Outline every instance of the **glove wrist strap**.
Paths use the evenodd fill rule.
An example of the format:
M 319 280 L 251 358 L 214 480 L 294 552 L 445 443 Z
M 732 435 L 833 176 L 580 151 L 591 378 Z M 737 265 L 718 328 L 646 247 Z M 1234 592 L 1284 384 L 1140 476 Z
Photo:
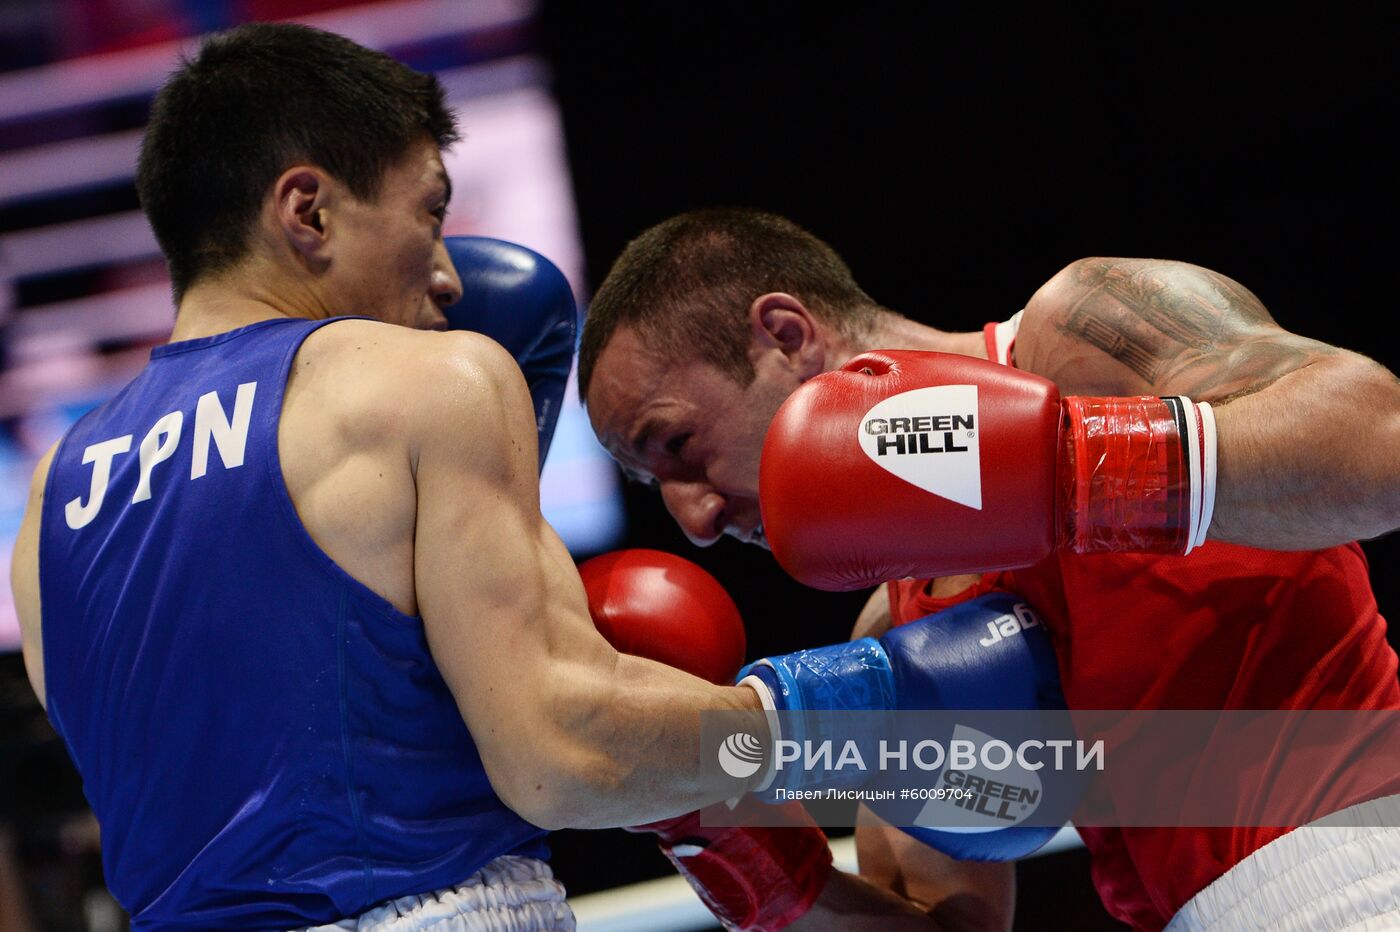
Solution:
M 769 714 L 774 758 L 769 760 L 770 773 L 762 778 L 758 792 L 842 785 L 859 782 L 863 775 L 830 773 L 814 768 L 775 766 L 779 737 L 801 749 L 835 737 L 827 731 L 834 719 L 819 712 L 880 711 L 898 709 L 895 673 L 885 648 L 872 637 L 763 659 L 742 669 L 738 676 L 739 682 L 754 687 Z
M 1180 396 L 1163 397 L 1071 397 L 1064 399 L 1061 430 L 1059 546 L 1075 553 L 1130 552 L 1185 554 L 1205 541 L 1213 513 L 1216 475 L 1216 433 L 1211 406 Z
M 705 827 L 696 815 L 658 827 L 658 846 L 726 929 L 750 932 L 778 932 L 806 914 L 823 891 L 832 870 L 832 858 L 827 838 L 799 803 L 787 803 L 781 807 L 790 824 L 783 827 Z

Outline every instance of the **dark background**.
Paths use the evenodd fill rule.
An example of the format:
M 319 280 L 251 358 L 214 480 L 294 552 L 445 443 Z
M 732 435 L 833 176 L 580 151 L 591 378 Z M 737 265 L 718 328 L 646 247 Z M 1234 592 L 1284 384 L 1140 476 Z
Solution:
M 803 4 L 552 4 L 544 5 L 543 34 L 564 116 L 590 282 L 595 287 L 628 239 L 677 211 L 719 204 L 753 205 L 786 214 L 833 245 L 877 302 L 944 329 L 969 330 L 1010 315 L 1050 276 L 1073 259 L 1094 255 L 1178 258 L 1222 271 L 1253 290 L 1285 328 L 1364 353 L 1400 371 L 1400 352 L 1388 336 L 1394 311 L 1396 31 L 1381 8 L 1214 10 L 1139 5 L 987 9 L 980 5 L 861 3 L 818 15 Z M 751 657 L 845 637 L 866 594 L 818 594 L 787 579 L 768 555 L 729 540 L 699 551 L 676 530 L 653 492 L 633 487 L 628 492 L 629 544 L 673 550 L 707 567 L 730 589 L 748 622 Z M 1112 928 L 1090 887 L 1083 850 L 1022 863 L 1019 928 Z M 665 871 L 641 840 L 564 832 L 555 841 L 557 871 L 575 892 L 616 883 L 624 857 L 635 871 Z M 1381 611 L 1400 613 L 1400 540 L 1394 536 L 1365 544 Z M 1299 420 L 1298 444 L 1308 444 L 1307 422 Z
M 814 3 L 590 4 L 546 0 L 530 41 L 549 58 L 563 112 L 591 288 L 629 238 L 677 211 L 719 204 L 753 205 L 786 214 L 835 246 L 878 302 L 946 330 L 968 330 L 1011 315 L 1059 267 L 1086 255 L 1148 256 L 1192 261 L 1228 274 L 1253 290 L 1286 328 L 1367 354 L 1400 371 L 1400 352 L 1391 340 L 1395 193 L 1396 31 L 1384 6 L 1223 9 L 1119 4 L 1034 9 L 867 2 L 816 15 Z M 28 880 L 40 896 L 76 902 L 96 880 L 94 860 L 64 865 L 63 850 L 91 850 L 70 820 L 82 797 L 75 776 L 24 685 L 17 654 L 0 657 L 0 786 L 14 788 L 0 806 L 26 844 Z M 656 547 L 685 555 L 713 572 L 734 596 L 748 622 L 750 657 L 845 639 L 866 594 L 830 595 L 802 588 L 782 574 L 767 554 L 726 541 L 702 552 L 683 539 L 651 491 L 627 488 L 628 546 Z M 1021 863 L 1018 929 L 1111 928 L 1090 885 L 1082 849 Z M 556 833 L 556 871 L 576 895 L 670 872 L 649 838 L 613 831 Z M 1400 614 L 1400 535 L 1364 543 L 1382 612 Z M 7 39 L 1 51 L 9 68 L 45 61 L 36 43 Z M 1299 419 L 1296 442 L 1308 448 L 1308 424 Z M 135 205 L 124 187 L 111 208 Z M 143 120 L 142 100 L 122 126 Z M 0 15 L 26 4 L 0 0 Z
M 1224 272 L 1253 290 L 1285 328 L 1360 352 L 1400 370 L 1400 350 L 1392 340 L 1397 149 L 1393 139 L 1400 79 L 1390 18 L 1375 11 L 1300 9 L 1267 14 L 1104 11 L 1094 14 L 927 9 L 915 16 L 900 5 L 869 5 L 844 13 L 802 16 L 797 5 L 711 4 L 686 12 L 635 5 L 603 10 L 560 2 L 544 5 L 543 36 L 561 101 L 591 285 L 596 285 L 626 241 L 650 224 L 685 209 L 718 204 L 745 204 L 784 213 L 834 245 L 878 302 L 943 329 L 970 330 L 1011 315 L 1052 273 L 1083 255 L 1146 256 L 1190 261 Z M 799 603 L 768 557 L 727 542 L 701 552 L 670 527 L 656 495 L 635 489 L 629 500 L 633 542 L 674 548 L 717 570 L 740 598 L 755 598 L 754 647 L 849 628 L 824 594 Z M 1400 540 L 1365 543 L 1382 609 L 1400 604 L 1391 573 Z M 1306 422 L 1299 420 L 1298 443 L 1308 445 Z

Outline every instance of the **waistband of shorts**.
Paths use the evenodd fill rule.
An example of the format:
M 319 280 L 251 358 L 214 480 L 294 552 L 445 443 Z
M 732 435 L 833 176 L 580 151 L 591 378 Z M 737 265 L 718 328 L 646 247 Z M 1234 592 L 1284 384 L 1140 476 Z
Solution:
M 1400 795 L 1361 803 L 1290 831 L 1250 854 L 1187 902 L 1166 927 L 1166 932 L 1210 932 L 1247 929 L 1291 930 L 1346 929 L 1352 932 L 1400 928 Z
M 544 932 L 548 930 L 574 930 L 575 922 L 562 885 L 555 879 L 548 864 L 535 858 L 507 855 L 494 859 L 457 886 L 422 894 L 400 897 L 382 904 L 357 917 L 296 932 L 433 932 Z

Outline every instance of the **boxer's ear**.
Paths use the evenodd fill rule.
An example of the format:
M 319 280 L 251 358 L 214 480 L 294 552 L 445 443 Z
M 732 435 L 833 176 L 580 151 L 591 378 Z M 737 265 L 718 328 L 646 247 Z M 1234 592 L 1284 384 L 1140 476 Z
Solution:
M 322 261 L 330 235 L 326 219 L 327 209 L 334 195 L 332 181 L 318 169 L 307 166 L 294 166 L 281 174 L 274 184 L 271 208 L 277 228 L 288 244 L 308 262 Z
M 787 293 L 776 292 L 762 295 L 752 302 L 747 313 L 750 333 L 750 356 L 756 363 L 756 357 L 771 353 L 781 354 L 787 366 L 802 381 L 821 373 L 824 367 L 826 351 L 819 322 L 799 299 Z

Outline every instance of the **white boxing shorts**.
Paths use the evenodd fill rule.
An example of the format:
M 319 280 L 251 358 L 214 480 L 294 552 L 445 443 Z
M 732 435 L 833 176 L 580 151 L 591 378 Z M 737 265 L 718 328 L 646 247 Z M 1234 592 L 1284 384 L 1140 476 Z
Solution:
M 1216 932 L 1220 930 L 1346 930 L 1350 932 L 1376 932 L 1400 928 L 1400 797 L 1393 796 L 1353 806 L 1291 831 L 1250 854 L 1186 903 L 1167 926 L 1165 932 Z
M 424 929 L 433 932 L 545 932 L 551 930 L 575 930 L 575 919 L 566 901 L 564 887 L 554 878 L 548 865 L 538 859 L 509 855 L 496 858 L 456 887 L 425 894 L 402 897 L 376 907 L 358 917 L 297 932 L 417 932 Z

